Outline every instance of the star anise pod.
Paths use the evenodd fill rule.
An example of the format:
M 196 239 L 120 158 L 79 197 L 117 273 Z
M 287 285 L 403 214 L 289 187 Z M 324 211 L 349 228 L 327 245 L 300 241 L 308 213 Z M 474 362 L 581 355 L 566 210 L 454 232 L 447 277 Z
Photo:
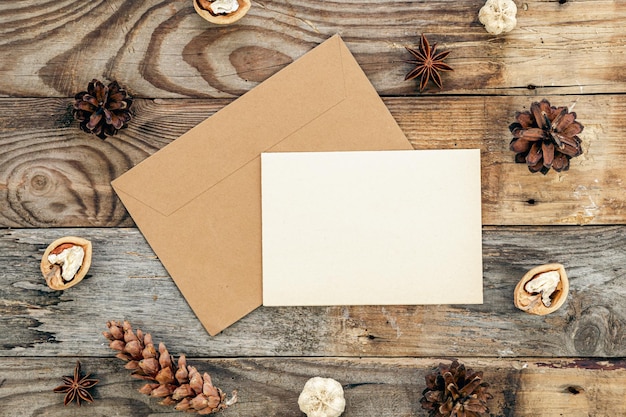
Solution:
M 449 55 L 450 51 L 436 53 L 437 47 L 437 43 L 430 45 L 425 35 L 422 33 L 418 50 L 406 47 L 416 60 L 405 61 L 408 63 L 414 64 L 415 68 L 405 75 L 405 81 L 413 79 L 421 76 L 419 87 L 420 92 L 423 90 L 430 79 L 441 89 L 442 85 L 441 77 L 438 71 L 452 71 L 454 70 L 442 61 Z
M 106 86 L 97 79 L 93 79 L 88 85 L 87 91 L 78 92 L 75 97 L 73 115 L 80 123 L 81 129 L 87 132 L 96 134 L 99 138 L 104 139 L 108 136 L 112 136 L 121 128 L 126 127 L 127 123 L 131 119 L 130 108 L 132 104 L 132 99 L 128 97 L 126 91 L 120 87 L 117 81 L 112 82 Z
M 568 170 L 570 159 L 582 154 L 581 139 L 576 135 L 583 131 L 583 125 L 576 121 L 576 112 L 568 112 L 567 107 L 552 107 L 547 99 L 541 101 L 532 103 L 530 111 L 516 112 L 516 122 L 511 124 L 509 128 L 514 137 L 510 143 L 510 149 L 516 153 L 515 159 L 516 163 L 526 163 L 531 172 L 540 172 L 545 175 L 551 168 L 558 172 Z
M 92 395 L 88 391 L 88 389 L 96 385 L 100 380 L 89 378 L 91 373 L 81 377 L 81 365 L 78 360 L 72 376 L 62 376 L 63 384 L 53 389 L 53 391 L 59 393 L 65 393 L 64 405 L 67 405 L 75 400 L 79 407 L 81 400 L 92 403 L 94 402 Z

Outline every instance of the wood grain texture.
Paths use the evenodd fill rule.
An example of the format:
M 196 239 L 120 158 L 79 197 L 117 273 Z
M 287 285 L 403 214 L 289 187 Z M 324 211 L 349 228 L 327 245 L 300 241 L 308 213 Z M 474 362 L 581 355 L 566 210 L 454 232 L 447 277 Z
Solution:
M 238 402 L 219 415 L 226 417 L 235 416 L 255 417 L 266 416 L 287 417 L 300 416 L 297 400 L 305 382 L 313 375 L 322 375 L 336 379 L 343 385 L 346 402 L 345 417 L 427 416 L 419 403 L 425 375 L 440 362 L 448 363 L 448 359 L 378 358 L 277 359 L 271 358 L 241 359 L 208 359 L 189 358 L 188 362 L 203 372 L 209 372 L 215 384 L 227 392 L 238 390 Z M 484 380 L 490 383 L 494 398 L 489 402 L 491 417 L 555 417 L 565 415 L 569 417 L 614 417 L 626 413 L 626 364 L 622 361 L 597 362 L 553 359 L 547 361 L 528 358 L 521 360 L 489 360 L 461 358 L 468 368 L 484 371 Z M 62 395 L 51 392 L 60 382 L 61 376 L 71 373 L 75 362 L 73 358 L 20 358 L 8 360 L 0 358 L 0 413 L 5 417 L 18 417 L 84 415 L 107 417 L 112 415 L 146 417 L 158 414 L 172 417 L 182 415 L 135 391 L 144 384 L 130 377 L 122 362 L 114 358 L 81 358 L 83 371 L 93 373 L 100 381 L 93 391 L 95 403 L 78 408 L 74 406 L 63 407 Z
M 626 218 L 624 119 L 626 108 L 625 36 L 626 2 L 619 0 L 518 0 L 518 26 L 507 35 L 489 36 L 476 15 L 484 0 L 383 1 L 257 0 L 246 17 L 231 27 L 210 26 L 195 13 L 190 0 L 42 0 L 0 1 L 0 329 L 0 416 L 181 416 L 136 391 L 143 383 L 131 378 L 101 335 L 107 320 L 126 320 L 164 342 L 174 355 L 187 354 L 191 364 L 211 374 L 215 383 L 227 392 L 238 389 L 240 401 L 222 416 L 299 416 L 297 398 L 307 378 L 318 375 L 335 378 L 343 384 L 348 401 L 345 417 L 426 416 L 419 403 L 425 374 L 443 358 L 459 357 L 471 368 L 483 370 L 493 392 L 490 417 L 612 417 L 626 415 Z M 381 306 L 260 308 L 213 338 L 207 334 L 110 187 L 113 180 L 337 32 L 341 35 L 415 149 L 481 148 L 482 178 L 484 305 Z M 572 160 L 570 171 L 542 176 L 513 163 L 508 127 L 516 112 L 543 98 L 576 111 L 583 130 L 583 155 Z M 131 126 L 105 142 L 80 131 L 71 114 L 71 96 L 85 88 L 91 79 L 118 80 L 135 97 Z M 570 279 L 570 296 L 562 308 L 544 318 L 523 313 L 513 306 L 513 288 L 525 272 L 538 264 L 563 262 Z M 78 285 L 64 292 L 49 290 L 39 270 L 39 260 L 50 241 L 69 234 L 91 239 L 95 250 L 89 275 Z M 444 74 L 442 91 L 431 85 L 420 94 L 415 81 L 402 81 L 411 67 L 405 46 L 416 46 L 421 32 L 451 53 L 447 61 L 456 71 Z M 95 390 L 96 405 L 63 408 L 62 396 L 51 391 L 71 371 L 77 358 L 101 381 Z
M 228 357 L 264 356 L 434 357 L 442 356 L 505 357 L 593 357 L 616 358 L 626 355 L 626 226 L 597 227 L 486 228 L 483 235 L 484 305 L 383 306 L 260 308 L 215 337 L 209 337 L 137 229 L 23 229 L 3 231 L 0 240 L 0 278 L 3 290 L 0 294 L 0 356 L 107 356 L 108 349 L 101 334 L 108 320 L 126 320 L 164 342 L 173 351 L 195 356 Z M 513 304 L 513 289 L 525 272 L 537 264 L 563 262 L 570 280 L 570 295 L 564 306 L 549 316 L 534 316 L 517 310 Z M 41 276 L 38 264 L 45 247 L 53 240 L 64 235 L 76 235 L 92 240 L 94 253 L 90 272 L 80 284 L 64 292 L 49 290 Z
M 232 97 L 240 95 L 335 33 L 340 33 L 379 92 L 384 95 L 416 95 L 416 83 L 402 81 L 411 66 L 403 61 L 411 58 L 403 47 L 416 45 L 420 33 L 426 33 L 443 48 L 453 51 L 448 61 L 455 71 L 444 76 L 444 94 L 530 95 L 545 94 L 619 93 L 625 92 L 626 78 L 623 63 L 626 45 L 623 35 L 623 22 L 626 17 L 626 4 L 620 0 L 555 1 L 529 0 L 518 4 L 518 27 L 509 33 L 498 37 L 488 34 L 478 20 L 478 11 L 485 1 L 430 0 L 414 2 L 369 0 L 335 3 L 322 0 L 255 1 L 248 15 L 235 25 L 226 27 L 211 26 L 195 13 L 190 0 L 152 0 L 139 2 L 128 0 L 71 0 L 38 2 L 22 0 L 0 3 L 1 95 L 28 97 L 69 97 L 82 90 L 92 78 L 118 81 L 137 97 L 162 98 L 191 97 Z M 424 94 L 441 93 L 431 86 Z
M 507 126 L 514 121 L 514 113 L 525 109 L 542 97 L 452 97 L 386 98 L 385 102 L 415 149 L 445 149 L 480 148 L 482 165 L 482 195 L 483 225 L 602 224 L 626 224 L 626 168 L 622 162 L 626 157 L 622 116 L 626 111 L 626 95 L 582 95 L 578 96 L 547 96 L 553 105 L 572 107 L 585 128 L 581 135 L 584 154 L 572 160 L 570 170 L 563 173 L 531 174 L 524 165 L 514 164 L 514 153 L 507 149 L 511 136 Z M 0 227 L 31 227 L 92 226 L 96 227 L 133 226 L 132 221 L 109 185 L 112 180 L 226 105 L 231 100 L 137 100 L 133 108 L 134 118 L 127 129 L 104 141 L 80 131 L 71 114 L 69 99 L 0 99 L 0 166 Z

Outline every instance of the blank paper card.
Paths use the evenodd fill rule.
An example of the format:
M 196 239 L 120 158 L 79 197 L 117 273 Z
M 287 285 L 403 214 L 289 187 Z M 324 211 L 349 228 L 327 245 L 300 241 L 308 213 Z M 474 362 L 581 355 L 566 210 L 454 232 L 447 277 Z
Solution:
M 262 208 L 263 304 L 267 306 L 441 304 L 463 304 L 482 303 L 482 266 L 480 150 L 459 150 L 262 153 Z

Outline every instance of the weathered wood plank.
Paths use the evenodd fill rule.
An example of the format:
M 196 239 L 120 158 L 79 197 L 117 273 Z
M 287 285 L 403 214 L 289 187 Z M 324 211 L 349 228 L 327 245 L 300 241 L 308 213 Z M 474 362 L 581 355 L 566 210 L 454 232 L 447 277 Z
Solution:
M 0 356 L 107 355 L 108 349 L 101 334 L 107 320 L 129 320 L 133 325 L 153 334 L 155 340 L 165 342 L 171 350 L 194 356 L 230 357 L 253 356 L 400 356 L 423 357 L 454 356 L 495 357 L 626 357 L 626 236 L 626 226 L 596 227 L 485 228 L 483 235 L 484 305 L 383 306 L 260 308 L 215 337 L 208 336 L 137 229 L 23 229 L 2 231 L 0 239 L 0 283 L 3 289 L 0 293 Z M 549 316 L 533 316 L 517 310 L 513 304 L 513 289 L 524 273 L 533 266 L 550 262 L 563 262 L 570 278 L 570 296 L 562 308 Z M 90 272 L 79 285 L 63 292 L 49 290 L 39 272 L 39 260 L 48 243 L 64 234 L 82 236 L 93 241 L 94 255 Z
M 297 397 L 305 381 L 313 375 L 331 376 L 344 384 L 349 405 L 344 416 L 425 416 L 419 405 L 424 376 L 440 357 L 466 357 L 465 364 L 483 370 L 492 387 L 491 416 L 626 416 L 626 233 L 626 224 L 622 133 L 626 86 L 624 29 L 626 3 L 619 0 L 534 0 L 518 3 L 518 28 L 497 38 L 486 33 L 476 17 L 484 0 L 372 1 L 330 2 L 319 0 L 256 0 L 248 16 L 232 27 L 211 27 L 194 13 L 190 0 L 145 0 L 45 1 L 22 0 L 0 3 L 0 120 L 0 229 L 0 255 L 0 416 L 81 415 L 176 415 L 135 391 L 142 383 L 131 378 L 100 335 L 106 321 L 126 319 L 166 343 L 173 354 L 186 353 L 201 370 L 210 372 L 216 384 L 228 392 L 238 388 L 240 401 L 225 416 L 298 416 Z M 481 148 L 484 225 L 532 225 L 528 227 L 484 227 L 483 239 L 485 305 L 260 308 L 216 337 L 209 337 L 140 233 L 133 226 L 132 220 L 113 193 L 109 182 L 333 34 L 340 33 L 376 88 L 385 101 L 415 149 Z M 508 128 L 516 111 L 545 96 L 557 105 L 573 106 L 586 130 L 582 133 L 584 154 L 573 161 L 569 173 L 532 175 L 522 166 L 513 164 Z M 117 136 L 102 142 L 79 131 L 69 107 L 71 97 L 94 78 L 119 80 L 136 98 L 132 125 Z M 545 317 L 530 316 L 514 308 L 511 293 L 518 280 L 530 267 L 547 262 L 563 262 L 571 279 L 570 298 L 558 312 Z M 44 249 L 54 238 L 72 233 L 94 241 L 94 261 L 88 277 L 78 286 L 61 293 L 47 289 L 37 266 Z M 418 95 L 415 82 L 402 81 L 410 66 L 404 46 L 415 46 L 422 31 L 452 53 L 448 61 L 456 70 L 444 75 L 444 90 L 430 87 Z M 97 403 L 80 409 L 63 407 L 61 396 L 50 391 L 73 367 L 77 356 L 101 381 L 96 390 Z M 545 226 L 587 224 L 585 228 Z
M 505 35 L 490 36 L 478 21 L 477 14 L 484 0 L 463 1 L 435 0 L 414 2 L 365 0 L 334 4 L 323 0 L 267 1 L 255 2 L 249 14 L 235 25 L 227 27 L 211 26 L 195 14 L 190 0 L 163 1 L 98 0 L 94 1 L 65 0 L 52 2 L 18 1 L 0 3 L 0 55 L 4 58 L 1 65 L 0 94 L 7 96 L 38 97 L 69 97 L 82 90 L 92 78 L 117 79 L 138 97 L 237 97 L 335 33 L 340 33 L 380 93 L 384 95 L 416 94 L 416 83 L 402 81 L 411 66 L 403 61 L 411 58 L 403 47 L 416 45 L 421 32 L 427 33 L 444 48 L 452 51 L 448 61 L 456 70 L 444 76 L 445 93 L 455 94 L 534 95 L 539 90 L 545 94 L 616 93 L 625 91 L 626 81 L 622 58 L 626 52 L 623 34 L 623 22 L 626 17 L 626 4 L 620 0 L 555 1 L 529 0 L 519 4 L 517 29 Z M 440 92 L 431 86 L 425 94 Z
M 419 402 L 426 374 L 442 360 L 401 358 L 397 359 L 372 358 L 368 359 L 330 358 L 326 359 L 189 359 L 189 363 L 211 374 L 214 383 L 227 392 L 237 389 L 239 401 L 219 415 L 227 416 L 271 416 L 282 417 L 303 415 L 298 408 L 297 399 L 307 379 L 319 375 L 336 379 L 343 385 L 346 401 L 345 417 L 419 416 L 426 415 Z M 559 417 L 614 417 L 626 413 L 626 365 L 623 361 L 603 362 L 552 359 L 547 361 L 534 359 L 510 360 L 461 358 L 467 367 L 484 372 L 484 380 L 491 384 L 490 392 L 495 396 L 489 403 L 491 416 L 508 417 Z M 135 391 L 144 384 L 130 377 L 118 359 L 81 358 L 83 369 L 100 380 L 94 391 L 95 403 L 78 408 L 74 406 L 63 407 L 62 395 L 51 392 L 62 376 L 72 372 L 75 358 L 61 358 L 28 358 L 0 359 L 1 388 L 0 393 L 0 414 L 6 417 L 88 415 L 95 416 L 130 415 L 140 417 L 156 415 L 174 416 L 182 415 Z
M 483 225 L 556 224 L 626 224 L 626 195 L 623 191 L 626 178 L 626 169 L 621 161 L 626 159 L 626 148 L 623 142 L 622 115 L 626 113 L 626 95 L 601 96 L 548 96 L 553 104 L 574 107 L 585 129 L 581 135 L 584 154 L 572 160 L 570 171 L 561 173 L 551 172 L 545 176 L 530 173 L 525 166 L 514 164 L 514 154 L 507 148 L 511 137 L 508 126 L 514 119 L 515 111 L 526 109 L 539 97 L 450 97 L 388 98 L 384 100 L 415 149 L 480 148 L 482 161 Z M 70 99 L 0 99 L 0 227 L 132 226 L 132 221 L 110 187 L 110 181 L 173 140 L 230 102 L 226 100 L 137 100 L 131 125 L 116 136 L 103 141 L 80 131 L 69 110 Z

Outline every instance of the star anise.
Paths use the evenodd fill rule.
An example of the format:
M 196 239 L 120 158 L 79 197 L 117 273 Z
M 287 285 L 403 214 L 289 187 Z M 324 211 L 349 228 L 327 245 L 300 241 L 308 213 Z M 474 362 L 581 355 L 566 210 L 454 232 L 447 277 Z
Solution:
M 532 103 L 530 111 L 516 112 L 516 122 L 508 126 L 514 136 L 509 145 L 510 149 L 516 153 L 515 162 L 520 163 L 526 163 L 531 172 L 540 172 L 545 175 L 551 168 L 558 172 L 569 170 L 570 159 L 582 154 L 581 139 L 576 135 L 582 132 L 584 126 L 576 121 L 576 113 L 568 111 L 567 107 L 552 107 L 547 99 Z
M 450 51 L 436 53 L 438 43 L 434 43 L 431 47 L 425 35 L 422 34 L 418 50 L 406 47 L 416 60 L 405 61 L 408 63 L 414 64 L 415 68 L 406 74 L 405 81 L 410 80 L 421 76 L 419 87 L 420 92 L 423 90 L 430 79 L 441 89 L 442 85 L 441 77 L 438 71 L 452 71 L 454 70 L 442 61 L 449 55 Z
M 63 384 L 53 389 L 53 391 L 59 393 L 65 393 L 64 404 L 65 406 L 74 401 L 80 406 L 80 400 L 92 403 L 94 402 L 92 395 L 87 391 L 100 381 L 96 379 L 90 379 L 90 374 L 81 377 L 81 365 L 78 360 L 72 376 L 62 376 Z

